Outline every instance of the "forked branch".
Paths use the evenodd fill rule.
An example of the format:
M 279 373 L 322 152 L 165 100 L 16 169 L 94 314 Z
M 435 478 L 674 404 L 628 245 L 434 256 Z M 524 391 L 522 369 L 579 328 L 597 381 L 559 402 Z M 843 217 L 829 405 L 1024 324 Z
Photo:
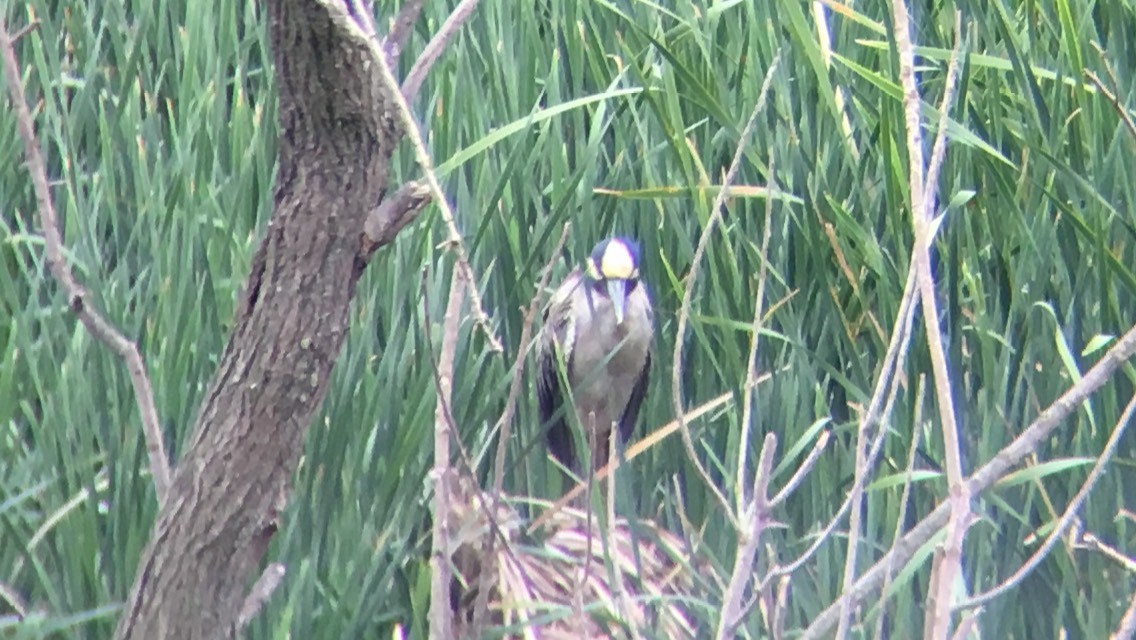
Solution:
M 64 255 L 62 238 L 33 121 L 29 111 L 13 44 L 15 39 L 10 35 L 2 12 L 0 12 L 0 53 L 3 57 L 4 72 L 25 152 L 25 159 L 37 200 L 37 208 L 44 237 L 46 258 L 50 271 L 67 295 L 67 304 L 94 338 L 107 346 L 125 363 L 133 388 L 139 411 L 146 443 L 150 469 L 159 505 L 164 502 L 170 482 L 170 467 L 163 440 L 151 382 L 143 359 L 137 347 L 100 314 L 87 290 L 76 280 Z M 26 33 L 23 29 L 17 36 Z

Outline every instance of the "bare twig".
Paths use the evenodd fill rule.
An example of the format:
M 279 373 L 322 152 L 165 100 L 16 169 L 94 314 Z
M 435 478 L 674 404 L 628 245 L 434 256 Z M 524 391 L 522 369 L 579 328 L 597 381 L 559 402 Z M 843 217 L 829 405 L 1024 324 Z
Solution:
M 946 135 L 950 109 L 952 105 L 959 71 L 958 66 L 962 43 L 962 34 L 961 11 L 955 11 L 955 42 L 949 59 L 943 95 L 940 105 L 938 126 L 925 181 L 921 188 L 925 222 L 929 222 L 933 219 L 936 207 L 935 196 L 939 177 L 946 153 Z
M 1012 575 L 994 588 L 958 604 L 955 609 L 967 609 L 980 606 L 1006 593 L 1015 587 L 1048 556 L 1051 550 L 1075 519 L 1078 510 L 1103 473 L 1106 466 L 1113 456 L 1123 434 L 1126 430 L 1136 409 L 1136 395 L 1134 395 L 1125 408 L 1113 429 L 1111 436 L 1090 472 L 1045 541 L 1023 565 Z
M 711 234 L 721 219 L 725 199 L 729 193 L 731 184 L 737 172 L 748 139 L 759 115 L 764 108 L 773 76 L 779 64 L 780 58 L 779 52 L 768 69 L 755 106 L 742 132 L 732 161 L 722 181 L 722 185 L 716 197 L 710 217 L 701 234 L 689 271 L 678 316 L 672 371 L 672 399 L 682 441 L 688 457 L 706 486 L 718 500 L 734 527 L 742 534 L 742 526 L 726 498 L 701 463 L 683 412 L 682 370 L 681 363 L 694 286 L 697 280 L 700 264 L 707 248 Z
M 423 209 L 431 200 L 433 193 L 428 185 L 421 181 L 412 181 L 402 184 L 395 193 L 385 198 L 368 216 L 364 224 L 363 254 L 368 255 L 376 249 L 392 242 L 401 230 L 415 220 Z
M 915 265 L 911 265 L 891 339 L 880 374 L 867 410 L 861 420 L 864 425 L 888 424 L 898 392 L 901 379 L 900 373 L 904 368 L 910 339 L 914 313 L 919 301 L 915 296 Z M 856 495 L 864 490 L 869 474 L 865 473 L 855 480 L 845 500 L 836 513 L 815 537 L 813 543 L 794 560 L 783 566 L 776 566 L 761 580 L 758 591 L 766 589 L 773 581 L 793 574 L 810 560 L 825 542 L 831 539 L 836 528 L 851 507 Z M 867 457 L 866 469 L 873 469 L 882 451 L 887 430 L 882 428 L 877 432 Z M 827 432 L 818 444 L 827 441 Z
M 925 393 L 925 378 L 922 374 L 917 381 L 914 408 L 914 415 L 912 423 L 912 437 L 909 449 L 903 488 L 900 500 L 900 510 L 896 520 L 896 527 L 892 542 L 892 546 L 898 543 L 903 532 L 903 524 L 906 520 L 908 503 L 915 469 L 916 456 L 921 440 L 923 418 L 922 416 Z M 881 591 L 886 592 L 896 569 L 894 566 L 887 566 Z M 883 630 L 883 623 L 886 616 L 881 614 L 876 619 L 875 633 L 872 637 L 878 638 L 885 637 Z M 884 606 L 886 611 L 886 602 Z
M 38 29 L 40 24 L 39 20 L 34 20 L 21 28 L 11 35 L 10 39 L 13 45 L 34 30 Z
M 751 338 L 746 371 L 746 381 L 744 389 L 741 422 L 741 435 L 739 440 L 737 468 L 737 485 L 735 491 L 736 512 L 741 513 L 748 499 L 745 493 L 745 481 L 752 417 L 752 398 L 755 387 L 756 371 L 756 363 L 762 325 L 765 289 L 768 269 L 768 248 L 772 233 L 772 198 L 767 198 L 765 204 L 764 229 L 760 254 L 761 263 L 758 276 L 758 286 L 751 325 Z M 771 191 L 776 190 L 776 157 L 771 155 L 768 171 L 768 186 Z
M 493 330 L 477 286 L 477 279 L 474 274 L 451 208 L 439 183 L 433 167 L 433 163 L 416 120 L 408 103 L 403 95 L 385 54 L 375 38 L 370 37 L 354 22 L 347 22 L 342 26 L 362 44 L 367 47 L 392 100 L 396 104 L 399 117 L 413 146 L 417 162 L 422 170 L 431 194 L 440 211 L 449 231 L 447 242 L 457 259 L 457 266 L 468 282 L 473 316 L 478 326 L 483 332 L 491 350 L 499 354 L 503 349 Z M 443 32 L 467 2 L 472 5 L 469 10 L 476 6 L 476 1 L 465 0 L 443 25 Z M 425 53 L 414 66 L 424 65 L 423 76 L 433 64 L 433 60 L 424 61 Z M 439 40 L 442 34 L 440 30 L 432 42 Z M 452 28 L 457 29 L 468 14 Z M 446 38 L 439 46 L 443 46 L 450 38 Z
M 414 100 L 425 78 L 429 71 L 461 27 L 472 14 L 481 0 L 463 0 L 446 19 L 419 56 L 408 73 L 402 85 L 401 92 L 408 102 Z
M 1106 87 L 1100 79 L 1093 71 L 1085 70 L 1085 75 L 1096 88 L 1103 94 L 1120 116 L 1132 138 L 1136 141 L 1136 125 L 1129 109 L 1123 105 L 1115 92 Z M 1093 43 L 1113 87 L 1118 87 L 1119 85 L 1116 75 L 1104 52 L 1097 43 Z
M 1106 543 L 1093 533 L 1089 532 L 1084 532 L 1076 542 L 1077 546 L 1093 550 L 1116 562 L 1128 572 L 1136 573 L 1136 558 L 1130 557 L 1126 555 L 1118 549 Z
M 1136 124 L 1128 111 L 1120 101 L 1116 94 L 1106 87 L 1097 75 L 1091 71 L 1084 71 L 1087 77 L 1108 100 L 1111 105 L 1117 112 L 1132 137 L 1136 140 Z
M 510 562 L 519 563 L 518 555 L 511 545 L 501 522 L 501 512 L 495 508 L 498 503 L 485 498 L 478 487 L 472 459 L 462 443 L 448 397 L 446 402 L 436 405 L 436 422 L 439 417 L 437 412 L 440 408 L 444 426 L 448 429 L 450 439 L 447 443 L 456 449 L 458 469 L 452 469 L 440 479 L 434 474 L 436 484 L 444 483 L 444 487 L 435 486 L 436 491 L 443 490 L 449 494 L 444 501 L 450 505 L 448 526 L 451 540 L 454 525 L 455 512 L 470 505 L 480 513 L 496 544 L 501 544 Z M 442 372 L 440 368 L 441 356 L 435 357 L 432 341 L 426 341 L 435 386 L 438 390 L 443 387 Z M 427 326 L 432 326 L 428 293 L 423 282 L 422 290 L 425 321 Z M 475 617 L 470 636 L 477 637 L 477 629 L 482 621 Z M 452 560 L 453 547 L 447 549 L 448 556 L 444 556 L 448 562 Z M 455 271 L 455 279 L 459 272 Z
M 1136 352 L 1136 326 L 1133 326 L 1115 342 L 1099 361 L 1062 395 L 1050 405 L 1016 438 L 967 479 L 967 493 L 975 495 L 991 486 L 1049 437 L 1051 433 L 1093 393 L 1110 380 L 1114 372 Z M 835 626 L 838 613 L 844 599 L 859 602 L 880 586 L 888 566 L 901 566 L 909 560 L 919 548 L 940 531 L 949 519 L 950 505 L 943 502 L 922 520 L 855 582 L 852 588 L 841 594 L 840 598 L 815 617 L 800 638 L 815 639 L 827 636 Z
M 754 561 L 762 534 L 769 522 L 767 496 L 770 477 L 778 440 L 774 433 L 766 433 L 753 478 L 752 499 L 738 512 L 744 528 L 739 532 L 739 545 L 729 583 L 724 596 L 716 639 L 721 640 L 734 637 L 738 625 L 742 619 L 743 601 L 746 586 L 752 577 Z M 744 492 L 744 488 L 739 486 L 739 491 Z
M 785 501 L 796 489 L 813 468 L 830 441 L 832 432 L 826 428 L 821 431 L 816 442 L 804 460 L 799 464 L 797 469 L 791 477 L 777 494 L 768 500 L 768 507 L 771 509 L 775 508 Z
M 259 612 L 272 594 L 282 581 L 286 573 L 285 565 L 278 563 L 270 563 L 261 574 L 244 600 L 238 620 L 238 628 L 244 629 Z
M 393 21 L 390 32 L 383 41 L 383 48 L 387 56 L 388 64 L 393 68 L 397 65 L 402 50 L 409 38 L 424 6 L 425 0 L 407 0 Z
M 348 13 L 360 28 L 372 38 L 376 38 L 376 33 L 373 20 L 373 8 L 368 0 L 344 0 L 344 5 Z
M 567 240 L 571 227 L 571 223 L 565 223 L 561 236 L 542 271 L 540 280 L 524 317 L 518 351 L 512 367 L 512 379 L 504 411 L 498 425 L 498 441 L 494 464 L 494 478 L 491 500 L 494 513 L 499 503 L 504 481 L 507 448 L 511 438 L 512 420 L 520 393 L 525 360 L 530 344 L 533 323 L 538 311 L 555 264 Z M 472 637 L 478 637 L 483 616 L 488 609 L 488 587 L 489 573 L 483 573 L 475 608 L 471 633 Z M 483 557 L 492 557 L 497 536 L 488 536 L 483 551 Z
M 843 577 L 842 591 L 849 588 L 854 581 L 860 536 L 863 493 L 861 489 L 850 494 L 851 500 L 846 545 L 846 553 Z M 869 440 L 868 428 L 861 422 L 857 435 L 854 459 L 854 485 L 863 485 L 863 479 L 868 473 L 868 453 L 866 446 Z M 846 606 L 841 608 L 835 639 L 840 640 L 846 639 L 851 616 L 851 606 Z
M 918 302 L 915 296 L 915 282 L 914 265 L 909 268 L 908 278 L 897 315 L 896 324 L 867 410 L 861 419 L 862 429 L 889 422 L 900 379 L 899 373 L 904 368 L 914 315 Z M 823 544 L 832 538 L 832 534 L 850 508 L 857 493 L 862 492 L 870 474 L 864 474 L 855 480 L 840 508 L 816 536 L 808 548 L 795 559 L 786 565 L 775 567 L 762 580 L 760 588 L 764 590 L 774 579 L 792 574 L 810 560 Z M 867 458 L 866 468 L 873 469 L 882 451 L 887 431 L 880 428 L 875 436 Z
M 961 572 L 961 546 L 971 519 L 970 508 L 971 497 L 967 490 L 961 462 L 960 440 L 938 311 L 930 254 L 934 233 L 933 222 L 935 205 L 933 175 L 925 175 L 920 109 L 921 101 L 915 82 L 914 49 L 910 37 L 910 23 L 908 11 L 903 0 L 893 0 L 894 35 L 899 55 L 899 74 L 903 92 L 909 163 L 909 181 L 914 239 L 914 259 L 931 362 L 944 446 L 945 465 L 950 497 L 951 512 L 940 570 L 936 573 L 938 580 L 929 590 L 928 610 L 932 621 L 928 637 L 940 638 L 949 636 L 951 591 L 955 579 Z M 956 41 L 951 57 L 940 114 L 939 132 L 934 151 L 941 155 L 945 153 L 945 127 L 953 93 L 961 35 L 961 13 L 955 11 Z M 937 172 L 942 159 L 932 159 L 932 171 Z M 851 586 L 846 573 L 845 589 Z
M 453 638 L 453 615 L 450 598 L 452 577 L 450 550 L 451 546 L 450 521 L 453 507 L 450 497 L 450 477 L 453 472 L 450 465 L 450 417 L 455 355 L 461 316 L 461 309 L 467 283 L 461 270 L 454 268 L 443 324 L 442 346 L 439 358 L 434 433 L 434 468 L 432 475 L 435 482 L 435 503 L 432 533 L 431 574 L 430 638 Z
M 975 630 L 977 623 L 977 619 L 976 612 L 972 612 L 962 617 L 960 622 L 950 640 L 967 640 Z
M 144 362 L 137 347 L 104 318 L 97 310 L 87 291 L 76 281 L 63 253 L 63 243 L 32 118 L 29 111 L 11 37 L 2 12 L 0 12 L 0 52 L 4 59 L 4 71 L 17 122 L 18 130 L 24 145 L 27 166 L 36 195 L 38 211 L 44 235 L 46 258 L 53 276 L 66 291 L 69 307 L 95 339 L 105 344 L 125 363 L 134 391 L 146 442 L 150 469 L 158 504 L 164 503 L 170 481 L 170 466 L 165 450 L 151 383 Z

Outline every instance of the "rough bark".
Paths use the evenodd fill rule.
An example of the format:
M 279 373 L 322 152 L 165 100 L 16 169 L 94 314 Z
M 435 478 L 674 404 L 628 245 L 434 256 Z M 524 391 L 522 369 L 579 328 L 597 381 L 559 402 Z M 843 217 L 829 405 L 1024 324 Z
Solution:
M 269 0 L 267 4 L 279 102 L 279 158 L 273 216 L 253 260 L 249 280 L 226 347 L 195 425 L 191 445 L 175 471 L 167 500 L 162 505 L 116 633 L 117 638 L 233 638 L 243 600 L 275 529 L 275 520 L 300 455 L 305 433 L 325 394 L 330 373 L 347 333 L 350 306 L 356 283 L 372 247 L 364 252 L 361 242 L 365 219 L 380 201 L 387 184 L 389 160 L 402 134 L 376 73 L 370 51 L 342 28 L 347 13 L 314 0 Z

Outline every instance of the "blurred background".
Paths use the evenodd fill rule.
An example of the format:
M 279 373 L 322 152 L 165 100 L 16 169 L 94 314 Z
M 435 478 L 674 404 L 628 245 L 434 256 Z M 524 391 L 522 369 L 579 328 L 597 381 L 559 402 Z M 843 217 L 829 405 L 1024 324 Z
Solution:
M 856 421 L 865 409 L 895 322 L 912 245 L 904 126 L 889 4 L 776 2 L 656 3 L 627 0 L 484 0 L 429 76 L 414 106 L 453 206 L 505 354 L 494 355 L 471 322 L 463 323 L 452 402 L 464 445 L 487 478 L 526 308 L 545 264 L 555 258 L 554 283 L 613 232 L 638 237 L 657 322 L 655 366 L 639 436 L 674 419 L 671 378 L 677 312 L 697 241 L 768 69 L 778 55 L 766 104 L 750 137 L 722 224 L 714 231 L 695 286 L 681 374 L 688 409 L 731 391 L 735 401 L 692 424 L 698 456 L 731 496 L 740 446 L 755 452 L 766 432 L 777 432 L 783 453 L 773 487 L 786 480 L 825 426 L 835 439 L 799 491 L 775 515 L 786 527 L 767 531 L 765 541 L 781 563 L 798 556 L 841 504 L 852 481 Z M 109 318 L 139 343 L 151 373 L 171 456 L 180 456 L 223 345 L 254 248 L 271 213 L 276 130 L 265 20 L 255 3 L 175 0 L 0 3 L 11 29 L 37 22 L 17 46 L 73 268 Z M 1136 105 L 1136 7 L 1129 2 L 961 2 L 965 45 L 938 198 L 944 220 L 934 250 L 940 304 L 967 472 L 989 459 L 1101 356 L 1114 337 L 1136 323 L 1136 139 L 1081 71 L 1115 69 L 1120 103 Z M 108 638 L 157 511 L 137 411 L 125 368 L 79 325 L 46 268 L 35 205 L 10 107 L 0 114 L 0 228 L 0 636 Z M 435 359 L 453 262 L 437 210 L 432 207 L 375 260 L 358 287 L 353 326 L 305 452 L 270 558 L 288 565 L 288 576 L 248 631 L 248 638 L 388 638 L 397 623 L 426 638 Z M 972 593 L 997 585 L 1033 552 L 1026 539 L 1053 523 L 1082 482 L 1133 389 L 1136 371 L 1129 365 L 1077 412 L 1025 468 L 978 499 L 964 566 Z M 884 449 L 863 503 L 861 570 L 947 494 L 924 332 L 918 322 Z M 1017 590 L 989 604 L 980 620 L 988 638 L 1107 637 L 1136 589 L 1136 576 L 1100 553 L 1061 544 Z M 625 514 L 647 517 L 699 544 L 715 572 L 728 576 L 738 538 L 673 435 L 620 471 L 619 504 Z M 1084 528 L 1131 558 L 1136 524 L 1116 514 L 1136 507 L 1136 445 L 1130 436 L 1081 512 Z M 954 32 L 954 4 L 922 1 L 911 7 L 925 122 L 936 123 Z M 555 470 L 539 440 L 530 356 L 509 448 L 508 492 L 550 498 Z M 873 636 L 879 614 L 895 638 L 921 628 L 931 546 L 894 579 L 889 597 L 867 603 L 853 637 Z M 840 593 L 846 549 L 843 532 L 793 577 L 786 629 L 804 627 Z M 741 442 L 741 405 L 766 225 L 772 232 L 758 371 L 769 376 L 754 392 L 750 442 Z M 399 63 L 403 75 L 456 2 L 429 2 Z M 713 628 L 722 586 L 709 577 L 688 609 L 697 623 Z M 406 143 L 395 161 L 393 184 L 420 176 Z M 915 438 L 915 477 L 906 506 L 901 499 Z M 738 633 L 763 638 L 766 628 L 755 613 Z M 393 1 L 377 8 L 380 33 L 398 9 Z M 563 254 L 552 255 L 564 223 L 573 225 Z

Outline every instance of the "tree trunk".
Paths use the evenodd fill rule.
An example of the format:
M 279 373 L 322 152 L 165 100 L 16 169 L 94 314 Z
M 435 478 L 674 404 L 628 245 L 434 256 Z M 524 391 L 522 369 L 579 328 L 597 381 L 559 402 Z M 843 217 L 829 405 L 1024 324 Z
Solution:
M 167 500 L 162 504 L 116 633 L 117 638 L 233 638 L 241 605 L 255 572 L 260 568 L 303 445 L 305 433 L 326 392 L 329 376 L 348 330 L 349 309 L 357 281 L 373 247 L 364 248 L 361 239 L 365 217 L 379 204 L 387 184 L 389 160 L 403 133 L 366 45 L 349 37 L 343 27 L 346 17 L 314 0 L 268 0 L 270 35 L 279 101 L 279 157 L 272 218 L 254 258 L 247 286 L 219 365 L 196 422 L 192 442 L 176 470 Z

